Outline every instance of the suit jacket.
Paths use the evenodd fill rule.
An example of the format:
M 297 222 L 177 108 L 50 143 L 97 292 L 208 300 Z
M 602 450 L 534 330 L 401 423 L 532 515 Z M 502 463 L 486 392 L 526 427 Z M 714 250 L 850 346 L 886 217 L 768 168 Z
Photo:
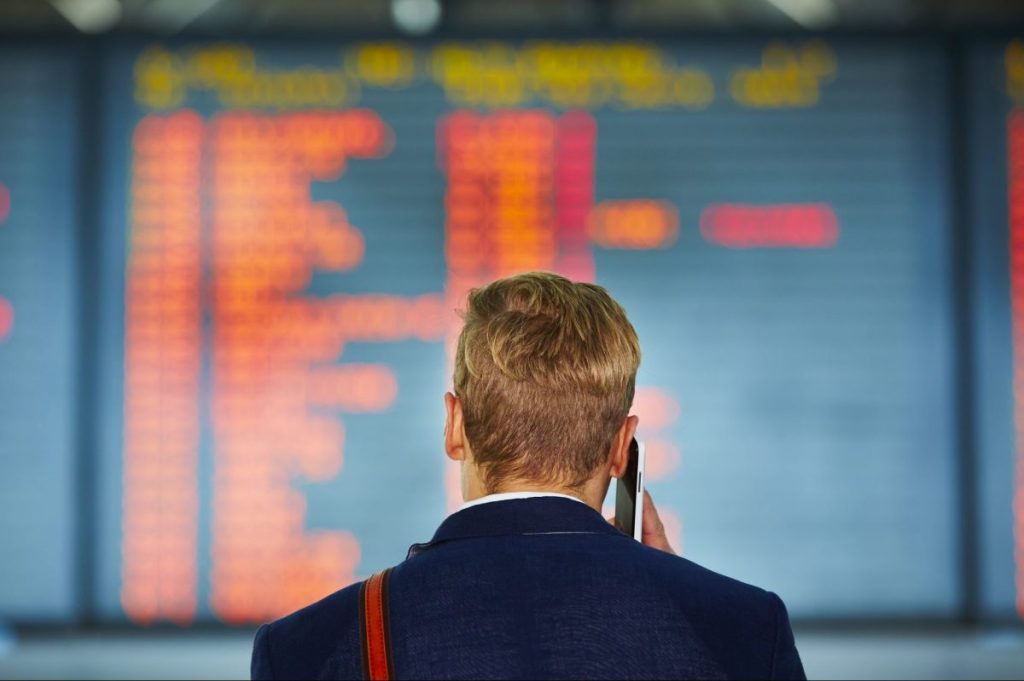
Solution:
M 624 678 L 805 678 L 784 604 L 776 595 L 711 572 L 685 559 L 644 546 L 613 528 L 600 514 L 576 500 L 542 497 L 522 500 L 498 501 L 464 509 L 445 519 L 430 542 L 411 547 L 409 557 L 391 572 L 389 594 L 395 678 L 443 679 Z M 362 678 L 358 614 L 359 583 L 257 630 L 252 659 L 251 678 Z

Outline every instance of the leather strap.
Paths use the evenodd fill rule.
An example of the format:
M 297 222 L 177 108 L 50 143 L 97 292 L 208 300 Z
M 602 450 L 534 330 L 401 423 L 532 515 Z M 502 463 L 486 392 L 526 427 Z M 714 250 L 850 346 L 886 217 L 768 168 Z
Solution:
M 373 681 L 389 681 L 393 675 L 393 666 L 388 606 L 388 580 L 392 567 L 375 574 L 363 583 L 360 593 L 360 636 L 361 640 L 364 678 Z

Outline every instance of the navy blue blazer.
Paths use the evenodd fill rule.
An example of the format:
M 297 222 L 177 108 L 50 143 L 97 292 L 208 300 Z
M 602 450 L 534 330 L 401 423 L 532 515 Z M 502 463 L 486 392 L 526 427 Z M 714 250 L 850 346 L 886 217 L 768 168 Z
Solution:
M 611 527 L 600 514 L 582 503 L 556 496 L 485 503 L 448 516 L 429 543 L 412 546 L 408 558 L 391 571 L 389 593 L 395 678 L 434 679 L 645 678 L 805 678 L 784 605 L 776 595 L 711 572 L 682 558 L 647 547 Z M 300 678 L 362 678 L 358 615 L 359 583 L 257 630 L 250 671 L 253 679 Z

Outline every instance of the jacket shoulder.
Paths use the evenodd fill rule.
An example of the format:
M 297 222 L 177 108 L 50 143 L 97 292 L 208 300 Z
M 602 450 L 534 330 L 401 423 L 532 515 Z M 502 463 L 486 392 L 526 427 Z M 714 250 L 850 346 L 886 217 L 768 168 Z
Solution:
M 321 678 L 328 676 L 348 678 L 362 676 L 361 660 L 353 658 L 352 651 L 360 650 L 358 624 L 360 582 L 344 588 L 304 608 L 263 626 L 258 630 L 254 643 L 251 671 L 252 678 Z
M 665 590 L 662 598 L 674 602 L 681 616 L 721 659 L 729 661 L 729 675 L 747 677 L 774 677 L 780 651 L 788 655 L 793 646 L 792 635 L 785 606 L 774 593 L 715 572 L 684 558 L 641 547 L 645 555 L 643 559 Z
M 743 601 L 748 607 L 752 604 L 770 605 L 772 594 L 761 588 L 718 573 L 688 559 L 635 543 L 629 547 L 638 554 L 635 559 L 648 565 L 650 569 L 667 582 L 686 589 L 695 588 L 714 594 L 721 598 Z

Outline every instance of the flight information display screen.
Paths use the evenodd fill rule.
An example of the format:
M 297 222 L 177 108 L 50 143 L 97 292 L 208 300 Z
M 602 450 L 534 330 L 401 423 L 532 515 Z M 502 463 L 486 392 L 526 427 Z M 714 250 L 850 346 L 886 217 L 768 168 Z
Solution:
M 499 276 L 537 268 L 604 285 L 626 307 L 644 348 L 636 400 L 651 489 L 676 548 L 704 566 L 779 592 L 795 616 L 950 615 L 958 602 L 945 99 L 943 54 L 927 47 L 844 40 L 679 42 L 264 42 L 123 45 L 107 59 L 99 413 L 97 601 L 102 617 L 150 621 L 252 623 L 284 614 L 399 560 L 459 504 L 458 473 L 444 458 L 442 394 L 450 386 L 451 352 L 466 291 Z
M 73 613 L 75 593 L 75 475 L 74 410 L 77 342 L 76 285 L 77 92 L 75 63 L 70 55 L 44 48 L 0 46 L 0 548 L 0 615 L 31 621 L 68 618 Z

